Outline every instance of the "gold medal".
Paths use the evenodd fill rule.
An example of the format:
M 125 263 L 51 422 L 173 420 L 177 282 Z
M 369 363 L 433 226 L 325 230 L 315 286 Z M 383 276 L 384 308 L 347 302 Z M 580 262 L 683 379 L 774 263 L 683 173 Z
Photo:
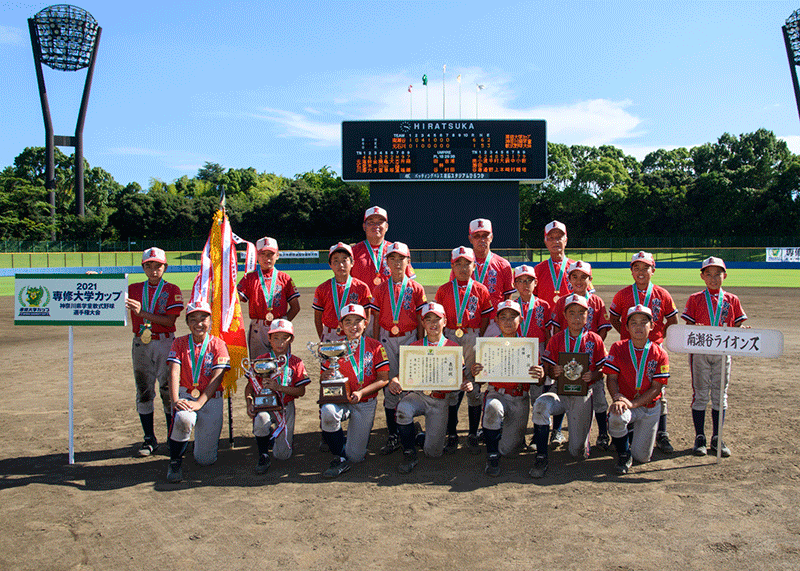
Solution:
M 274 318 L 274 316 L 272 312 L 267 312 L 265 319 L 267 321 L 272 321 Z
M 380 285 L 382 280 L 381 279 L 380 275 L 376 275 L 376 276 L 373 281 L 374 285 Z
M 460 338 L 463 337 L 464 333 L 465 332 L 461 329 L 459 328 L 455 330 L 455 333 L 456 337 Z
M 196 399 L 199 398 L 199 397 L 201 393 L 199 389 L 196 388 L 191 391 L 191 397 Z
M 394 335 L 396 335 L 400 333 L 399 327 L 396 325 L 391 328 L 391 333 Z
M 148 327 L 141 332 L 140 338 L 141 342 L 145 344 L 149 344 L 151 342 L 152 338 L 152 333 L 151 329 Z
M 561 296 L 557 293 L 556 293 L 553 298 L 553 302 L 556 303 L 557 303 L 560 297 Z

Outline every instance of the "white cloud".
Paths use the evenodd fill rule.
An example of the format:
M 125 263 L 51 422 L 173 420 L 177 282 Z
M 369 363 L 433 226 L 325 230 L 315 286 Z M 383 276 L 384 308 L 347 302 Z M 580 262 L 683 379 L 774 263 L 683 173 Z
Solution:
M 309 119 L 306 115 L 289 111 L 267 108 L 261 108 L 258 113 L 252 113 L 252 117 L 276 123 L 284 128 L 284 133 L 279 136 L 311 139 L 316 145 L 328 146 L 339 145 L 341 136 L 341 127 L 339 122 L 329 123 Z
M 109 153 L 116 155 L 139 156 L 166 156 L 169 154 L 165 151 L 161 151 L 152 149 L 129 147 L 119 147 L 115 148 L 109 148 Z
M 26 34 L 23 29 L 0 25 L 0 44 L 21 45 L 25 43 Z
M 791 152 L 795 154 L 800 154 L 800 136 L 782 136 L 778 139 L 784 140 L 787 144 Z

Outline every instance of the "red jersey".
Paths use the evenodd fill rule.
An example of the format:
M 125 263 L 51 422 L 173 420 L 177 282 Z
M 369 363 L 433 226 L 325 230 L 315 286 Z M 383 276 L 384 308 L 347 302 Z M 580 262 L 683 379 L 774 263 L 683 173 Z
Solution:
M 518 332 L 521 336 L 531 338 L 538 338 L 542 343 L 546 338 L 546 330 L 549 324 L 550 312 L 550 304 L 543 300 L 533 296 L 529 302 L 524 302 L 519 299 L 515 300 L 519 303 L 522 310 L 520 325 Z M 524 321 L 530 310 L 532 314 L 526 331 L 521 331 L 524 325 Z
M 575 337 L 568 335 L 568 331 L 556 333 L 549 341 L 545 350 L 542 356 L 542 360 L 552 365 L 558 365 L 559 352 L 577 352 L 590 354 L 589 363 L 589 370 L 592 371 L 598 370 L 602 366 L 606 356 L 606 350 L 602 340 L 595 332 L 584 332 L 579 347 L 574 351 Z M 567 335 L 569 340 L 569 346 L 566 345 L 566 339 Z
M 254 319 L 265 319 L 268 312 L 273 313 L 273 319 L 284 318 L 288 311 L 288 302 L 299 297 L 300 293 L 289 275 L 274 268 L 270 275 L 264 275 L 264 280 L 266 287 L 266 295 L 261 284 L 258 271 L 248 272 L 240 281 L 237 287 L 240 299 L 248 304 L 249 318 Z M 271 306 L 266 303 L 266 298 L 272 286 L 272 279 L 276 280 L 275 289 Z
M 199 375 L 197 388 L 202 392 L 206 389 L 215 370 L 230 370 L 230 360 L 228 350 L 224 341 L 217 337 L 209 335 L 209 340 L 205 354 L 203 358 Z M 180 386 L 190 391 L 194 388 L 192 373 L 192 359 L 198 356 L 203 343 L 195 343 L 194 348 L 194 355 L 190 357 L 190 335 L 175 338 L 167 358 L 168 362 L 176 363 L 180 368 Z
M 513 284 L 513 271 L 509 262 L 504 258 L 498 255 L 490 253 L 488 269 L 485 267 L 486 259 L 475 259 L 475 268 L 473 272 L 472 278 L 486 286 L 489 291 L 492 303 L 494 307 L 509 295 L 514 294 L 516 290 Z M 496 312 L 494 308 L 489 318 L 495 318 Z M 450 281 L 456 278 L 451 268 Z
M 667 353 L 659 344 L 652 342 L 645 362 L 645 371 L 641 387 L 636 390 L 636 367 L 632 360 L 630 350 L 632 343 L 628 340 L 617 341 L 612 345 L 603 367 L 603 372 L 608 375 L 616 375 L 620 393 L 628 399 L 631 400 L 648 391 L 654 381 L 667 386 L 669 375 L 669 359 Z M 634 349 L 637 361 L 642 358 L 643 349 Z M 660 390 L 652 402 L 654 403 L 662 397 Z
M 434 398 L 444 399 L 450 393 L 456 391 L 443 391 L 435 390 L 430 393 Z M 449 339 L 445 338 L 443 346 L 458 347 L 461 345 Z M 426 335 L 423 339 L 416 340 L 409 345 L 411 346 L 424 346 L 425 341 L 427 337 Z M 466 364 L 462 362 L 462 376 L 466 369 Z
M 591 331 L 598 333 L 603 330 L 609 329 L 613 328 L 608 319 L 604 302 L 597 294 L 589 294 L 588 301 L 587 323 L 584 327 L 584 331 Z M 565 297 L 560 297 L 551 313 L 551 325 L 563 331 L 567 328 L 566 318 L 564 312 Z
M 651 310 L 653 315 L 653 326 L 649 338 L 655 343 L 661 344 L 664 338 L 665 322 L 671 317 L 677 315 L 678 311 L 670 294 L 664 288 L 654 284 L 650 299 L 647 305 Z M 620 330 L 620 340 L 625 340 L 631 338 L 626 323 L 628 309 L 638 304 L 644 304 L 647 290 L 639 290 L 635 284 L 621 289 L 613 298 L 609 311 L 613 315 L 620 319 L 621 323 Z M 634 289 L 637 293 L 634 297 Z
M 444 307 L 446 315 L 448 328 L 455 329 L 459 327 L 459 321 L 461 327 L 470 328 L 480 328 L 482 319 L 490 316 L 494 309 L 488 289 L 484 285 L 472 280 L 472 287 L 463 314 L 463 321 L 457 318 L 456 301 L 454 297 L 453 283 L 457 280 L 453 280 L 439 287 L 434 300 Z M 467 282 L 457 281 L 459 298 L 463 301 L 467 286 Z
M 712 325 L 705 295 L 706 289 L 691 295 L 688 299 L 681 318 L 691 325 Z M 738 326 L 748 318 L 742 309 L 738 297 L 728 292 L 723 290 L 723 297 L 720 322 L 713 325 L 718 326 Z M 712 312 L 717 312 L 719 300 L 719 292 L 708 290 L 711 298 Z
M 313 309 L 322 312 L 322 324 L 336 330 L 339 326 L 339 315 L 336 315 L 335 305 L 332 290 L 332 280 L 327 280 L 316 288 L 312 305 Z M 366 308 L 370 305 L 371 297 L 369 286 L 356 278 L 352 278 L 349 293 L 346 300 L 343 300 L 339 306 L 340 308 L 347 304 L 356 304 L 361 305 Z M 341 299 L 344 294 L 346 284 L 337 282 L 336 281 L 337 299 Z
M 533 291 L 534 295 L 550 303 L 554 301 L 554 297 L 557 290 L 561 298 L 567 295 L 573 291 L 565 268 L 562 279 L 557 288 L 554 283 L 554 279 L 549 271 L 549 259 L 541 262 L 534 267 L 534 272 L 536 277 L 537 283 Z M 561 262 L 553 262 L 555 274 L 555 280 L 557 281 L 562 267 L 568 268 L 573 261 L 565 256 Z
M 418 314 L 422 307 L 427 301 L 423 285 L 413 280 L 409 279 L 400 307 L 398 326 L 401 334 L 416 330 L 418 323 Z M 373 294 L 370 307 L 379 313 L 379 325 L 389 332 L 394 325 L 389 288 L 391 283 L 394 288 L 395 301 L 397 301 L 400 294 L 402 283 L 394 283 L 391 279 L 373 288 Z
M 310 379 L 307 373 L 302 360 L 298 357 L 294 355 L 290 355 L 285 369 L 281 368 L 279 372 L 279 384 L 282 386 L 299 387 L 310 383 Z M 297 397 L 283 393 L 279 393 L 282 399 L 283 404 L 286 405 L 294 400 Z M 267 358 L 275 358 L 274 353 L 268 352 L 258 357 L 258 359 Z
M 351 393 L 375 382 L 377 378 L 377 372 L 389 372 L 389 361 L 383 345 L 377 340 L 367 337 L 361 337 L 359 345 L 351 350 L 353 359 L 360 369 L 362 365 L 359 361 L 360 345 L 365 344 L 365 348 L 363 371 L 363 382 L 359 383 L 358 377 L 348 356 L 342 357 L 338 359 L 341 374 L 348 378 Z M 362 402 L 375 399 L 381 391 L 377 391 L 361 400 Z
M 351 270 L 351 275 L 356 278 L 367 284 L 371 292 L 377 285 L 373 282 L 376 276 L 380 277 L 382 283 L 386 282 L 389 278 L 391 274 L 386 261 L 385 253 L 391 243 L 385 240 L 380 246 L 374 247 L 370 245 L 368 241 L 362 241 L 352 245 L 353 255 L 353 266 Z M 410 278 L 416 278 L 413 266 L 409 263 L 406 269 L 406 275 Z M 368 249 L 372 249 L 373 254 L 379 259 L 380 271 L 377 270 Z
M 163 286 L 159 294 L 152 311 L 143 305 L 143 285 L 148 283 L 148 299 L 151 305 L 158 287 L 150 285 L 148 281 L 130 284 L 128 288 L 128 297 L 142 302 L 142 310 L 158 315 L 180 315 L 183 309 L 182 294 L 179 287 L 162 279 Z M 140 316 L 136 315 L 131 311 L 132 332 L 137 336 L 145 320 Z M 169 328 L 153 322 L 151 326 L 152 333 L 160 333 L 175 332 L 176 328 L 174 324 Z

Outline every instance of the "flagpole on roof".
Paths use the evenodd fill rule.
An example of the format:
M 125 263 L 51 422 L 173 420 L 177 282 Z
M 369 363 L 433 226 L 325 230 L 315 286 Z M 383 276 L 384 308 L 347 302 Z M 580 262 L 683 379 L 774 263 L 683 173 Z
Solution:
M 445 108 L 445 80 L 446 64 L 444 64 L 443 67 L 443 119 L 447 118 L 446 117 Z

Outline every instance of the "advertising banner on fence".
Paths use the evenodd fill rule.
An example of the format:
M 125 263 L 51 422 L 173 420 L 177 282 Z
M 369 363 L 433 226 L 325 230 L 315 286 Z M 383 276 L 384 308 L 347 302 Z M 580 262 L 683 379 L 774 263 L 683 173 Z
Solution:
M 15 290 L 14 325 L 91 325 L 110 326 L 127 324 L 127 314 L 125 305 L 128 283 L 127 274 L 15 274 Z
M 800 263 L 800 248 L 766 248 L 766 262 L 791 262 Z

